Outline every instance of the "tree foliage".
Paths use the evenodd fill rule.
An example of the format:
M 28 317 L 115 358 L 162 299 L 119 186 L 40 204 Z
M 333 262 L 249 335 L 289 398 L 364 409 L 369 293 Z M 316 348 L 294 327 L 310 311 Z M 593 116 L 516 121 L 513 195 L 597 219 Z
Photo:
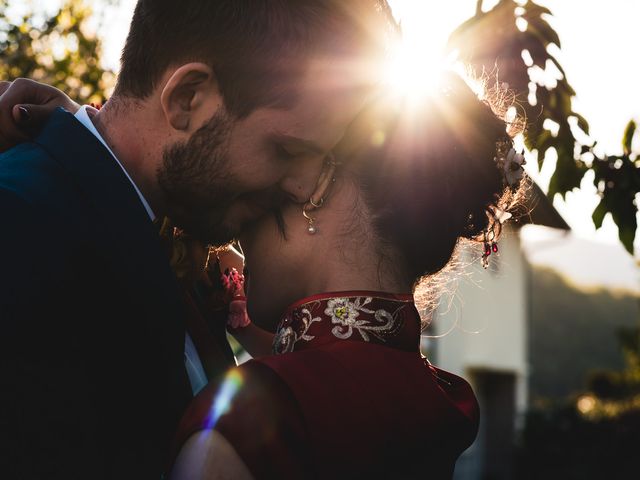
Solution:
M 587 391 L 580 395 L 561 402 L 531 409 L 527 415 L 518 455 L 518 478 L 527 479 L 550 478 L 575 479 L 595 478 L 637 478 L 637 446 L 640 441 L 640 328 L 626 328 L 619 331 L 618 338 L 625 357 L 626 367 L 621 371 L 601 371 L 592 373 L 587 381 Z
M 58 12 L 50 16 L 31 10 L 21 12 L 18 18 L 11 14 L 11 8 L 21 4 L 8 0 L 0 0 L 0 80 L 12 80 L 19 77 L 27 77 L 57 87 L 79 102 L 84 103 L 94 102 L 99 103 L 103 101 L 106 90 L 113 84 L 113 74 L 100 67 L 101 43 L 95 33 L 91 32 L 89 20 L 92 12 L 82 0 L 65 0 Z
M 539 167 L 544 163 L 548 149 L 555 149 L 557 153 L 557 164 L 549 186 L 548 194 L 552 199 L 556 194 L 563 195 L 580 186 L 583 177 L 588 170 L 594 171 L 594 182 L 601 200 L 593 214 L 594 225 L 599 229 L 606 214 L 610 213 L 619 230 L 619 237 L 625 248 L 632 253 L 637 226 L 637 196 L 640 191 L 640 156 L 634 152 L 632 143 L 636 130 L 636 123 L 631 121 L 623 135 L 623 155 L 599 155 L 595 150 L 596 142 L 589 140 L 589 125 L 586 119 L 573 109 L 572 100 L 576 93 L 570 84 L 562 66 L 552 52 L 561 48 L 560 37 L 547 20 L 551 15 L 550 10 L 532 1 L 500 0 L 495 7 L 484 13 L 482 9 L 482 0 L 478 0 L 476 14 L 453 32 L 449 41 L 449 49 L 459 49 L 461 59 L 469 64 L 478 72 L 499 76 L 498 81 L 505 82 L 516 92 L 520 107 L 527 120 L 525 143 L 528 149 L 537 152 Z

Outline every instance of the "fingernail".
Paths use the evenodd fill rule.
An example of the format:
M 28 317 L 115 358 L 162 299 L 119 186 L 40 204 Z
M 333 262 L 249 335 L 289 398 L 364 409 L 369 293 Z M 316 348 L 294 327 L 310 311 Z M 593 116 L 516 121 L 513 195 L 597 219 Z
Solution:
M 31 116 L 26 107 L 20 106 L 18 108 L 20 119 L 23 122 L 27 122 L 31 120 Z

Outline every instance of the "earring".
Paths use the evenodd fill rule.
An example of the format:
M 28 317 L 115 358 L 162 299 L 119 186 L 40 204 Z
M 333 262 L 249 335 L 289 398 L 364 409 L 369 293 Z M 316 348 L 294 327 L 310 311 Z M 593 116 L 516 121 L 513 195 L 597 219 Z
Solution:
M 335 181 L 335 172 L 339 163 L 335 161 L 332 154 L 330 154 L 325 161 L 325 166 L 318 180 L 316 189 L 302 208 L 302 213 L 308 224 L 307 230 L 309 234 L 313 235 L 317 232 L 317 228 L 315 225 L 315 218 L 309 214 L 312 211 L 321 208 L 324 203 L 326 195 L 330 187 Z M 313 198 L 320 198 L 317 201 Z
M 310 216 L 307 210 L 309 203 L 308 203 L 303 206 L 303 207 L 302 211 L 303 215 L 307 220 L 308 221 L 308 225 L 307 229 L 308 233 L 312 235 L 316 233 L 318 231 L 317 230 L 314 224 L 315 220 L 314 218 Z M 313 205 L 311 202 L 310 203 Z
M 495 232 L 493 227 L 489 230 L 485 229 L 483 233 L 483 245 L 482 264 L 485 269 L 489 267 L 489 258 L 492 253 L 498 253 L 498 246 L 495 240 Z

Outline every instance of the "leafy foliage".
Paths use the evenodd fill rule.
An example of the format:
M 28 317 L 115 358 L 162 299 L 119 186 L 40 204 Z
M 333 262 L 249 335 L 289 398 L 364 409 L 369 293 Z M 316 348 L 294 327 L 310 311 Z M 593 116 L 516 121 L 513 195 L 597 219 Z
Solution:
M 101 43 L 94 33 L 90 31 L 89 19 L 92 12 L 85 4 L 83 0 L 66 0 L 57 13 L 48 17 L 32 10 L 22 14 L 18 22 L 14 17 L 9 17 L 10 7 L 15 6 L 10 0 L 0 0 L 0 80 L 12 80 L 19 77 L 26 77 L 52 85 L 64 91 L 72 98 L 82 103 L 102 103 L 107 89 L 112 85 L 114 77 L 112 73 L 102 69 L 99 62 L 101 51 Z
M 626 360 L 626 367 L 621 371 L 602 371 L 593 373 L 588 380 L 586 394 L 557 403 L 535 408 L 528 412 L 519 450 L 518 463 L 519 467 L 518 478 L 526 479 L 549 478 L 575 479 L 600 478 L 637 478 L 637 446 L 640 441 L 640 328 L 626 328 L 619 331 L 619 341 Z
M 637 226 L 636 216 L 638 209 L 636 197 L 640 190 L 640 157 L 633 153 L 632 143 L 637 124 L 630 122 L 624 134 L 624 151 L 622 155 L 599 156 L 595 150 L 595 142 L 584 142 L 578 139 L 589 138 L 589 124 L 585 118 L 573 110 L 572 99 L 576 93 L 569 83 L 564 70 L 552 51 L 561 47 L 560 37 L 547 20 L 552 15 L 550 10 L 529 0 L 522 4 L 512 0 L 500 0 L 494 8 L 487 12 L 482 11 L 482 0 L 478 0 L 476 14 L 453 32 L 449 40 L 449 48 L 458 50 L 462 60 L 470 64 L 476 71 L 495 76 L 501 82 L 506 82 L 516 92 L 520 107 L 527 120 L 525 143 L 529 150 L 537 151 L 539 167 L 544 163 L 548 149 L 555 149 L 558 158 L 555 171 L 550 182 L 548 194 L 552 199 L 556 194 L 564 195 L 579 186 L 586 172 L 592 170 L 595 175 L 594 182 L 602 200 L 593 213 L 595 228 L 600 228 L 606 214 L 610 212 L 619 230 L 619 237 L 626 249 L 632 253 Z
M 626 411 L 618 416 L 600 420 L 592 420 L 581 414 L 575 404 L 568 403 L 543 410 L 537 409 L 529 412 L 525 420 L 526 426 L 518 452 L 517 465 L 515 478 L 526 480 L 548 479 L 569 480 L 583 480 L 608 478 L 613 479 L 629 479 L 638 477 L 637 458 L 637 447 L 640 441 L 640 409 Z
M 539 377 L 530 383 L 531 390 L 538 390 L 527 414 L 519 440 L 515 479 L 594 479 L 607 478 L 624 479 L 637 477 L 637 446 L 640 441 L 640 334 L 637 297 L 628 296 L 625 300 L 606 291 L 598 293 L 581 293 L 557 282 L 561 279 L 552 271 L 536 269 L 534 276 L 534 291 L 540 301 L 534 302 L 532 340 L 530 357 L 532 377 Z M 616 366 L 599 355 L 604 344 L 617 348 L 621 352 L 622 362 Z M 570 305 L 569 310 L 563 310 L 561 305 Z M 560 388 L 548 389 L 554 383 Z M 590 368 L 575 368 L 581 364 Z M 555 342 L 555 348 L 546 348 Z M 562 375 L 556 374 L 560 367 Z M 563 355 L 557 355 L 564 348 Z M 544 393 L 540 387 L 545 384 Z

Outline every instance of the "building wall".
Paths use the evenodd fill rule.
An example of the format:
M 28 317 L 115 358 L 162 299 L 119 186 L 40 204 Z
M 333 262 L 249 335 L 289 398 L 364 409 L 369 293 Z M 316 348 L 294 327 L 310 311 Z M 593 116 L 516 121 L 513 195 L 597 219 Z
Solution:
M 483 269 L 479 258 L 481 252 L 477 250 L 462 252 L 461 263 L 467 267 L 456 273 L 434 316 L 429 334 L 439 338 L 423 338 L 423 346 L 432 362 L 441 368 L 464 377 L 471 383 L 479 398 L 481 409 L 481 428 L 476 443 L 461 457 L 456 470 L 456 479 L 491 478 L 509 478 L 508 472 L 489 472 L 490 465 L 507 462 L 512 456 L 496 432 L 506 429 L 515 432 L 527 405 L 527 347 L 528 291 L 528 266 L 521 249 L 518 233 L 513 230 L 506 230 L 500 240 L 498 255 L 492 254 L 489 270 Z M 496 410 L 510 416 L 511 420 L 505 424 L 503 415 L 494 415 L 491 421 L 489 413 Z M 500 455 L 504 455 L 504 462 L 497 461 Z M 491 424 L 500 421 L 500 425 Z
M 500 250 L 497 256 L 492 255 L 491 264 L 488 270 L 483 269 L 478 258 L 479 252 L 464 252 L 461 261 L 468 266 L 460 273 L 454 273 L 456 278 L 447 289 L 448 293 L 444 294 L 433 320 L 430 334 L 441 338 L 427 339 L 430 349 L 435 353 L 430 358 L 432 362 L 442 368 L 467 378 L 474 370 L 492 370 L 502 372 L 515 372 L 518 376 L 522 391 L 518 391 L 517 400 L 518 411 L 522 411 L 526 406 L 525 380 L 527 369 L 526 339 L 528 310 L 528 267 L 521 250 L 517 232 L 509 229 L 499 241 Z

